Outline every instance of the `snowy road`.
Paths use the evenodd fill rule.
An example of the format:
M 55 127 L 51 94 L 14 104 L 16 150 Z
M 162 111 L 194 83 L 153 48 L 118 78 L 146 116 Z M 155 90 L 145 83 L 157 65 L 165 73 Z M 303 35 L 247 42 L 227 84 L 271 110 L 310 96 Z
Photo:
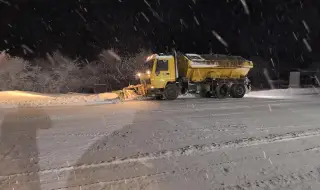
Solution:
M 206 189 L 255 189 L 320 189 L 320 96 L 302 96 L 297 99 L 269 99 L 251 98 L 218 100 L 212 99 L 180 99 L 173 101 L 135 101 L 122 104 L 38 109 L 2 109 L 0 113 L 1 120 L 0 190 L 36 189 L 73 189 L 77 190 L 94 189 L 139 189 L 162 190 L 181 189 L 185 190 Z

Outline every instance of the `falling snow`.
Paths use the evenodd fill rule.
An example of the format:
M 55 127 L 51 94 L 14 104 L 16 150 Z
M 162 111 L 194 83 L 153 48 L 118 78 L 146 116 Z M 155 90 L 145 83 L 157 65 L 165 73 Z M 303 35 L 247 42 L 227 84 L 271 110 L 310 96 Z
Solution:
M 248 15 L 250 14 L 250 12 L 247 4 L 245 0 L 240 0 L 244 8 L 245 13 Z
M 122 61 L 121 60 L 120 56 L 115 53 L 114 51 L 110 50 L 107 51 L 109 54 L 110 55 L 118 61 Z
M 298 41 L 298 39 L 295 33 L 296 32 L 292 32 L 293 35 L 296 41 Z
M 273 67 L 274 68 L 275 68 L 275 64 L 272 58 L 270 60 Z
M 77 10 L 74 11 L 81 17 L 81 19 L 85 22 L 87 22 L 83 15 Z
M 149 18 L 142 12 L 141 13 L 147 22 L 150 22 Z
M 24 44 L 22 44 L 21 47 L 25 49 L 24 50 L 28 51 L 30 53 L 34 53 L 34 51 L 26 45 Z
M 212 30 L 213 35 L 226 47 L 228 47 L 228 44 L 226 43 L 227 42 L 222 39 L 222 38 L 216 31 Z
M 32 27 L 42 23 L 44 27 L 38 29 L 39 35 L 35 35 L 34 43 L 27 34 L 22 34 L 20 27 L 15 21 L 4 23 L 4 28 L 9 31 L 3 38 L 3 48 L 8 48 L 13 52 L 23 52 L 29 55 L 34 51 L 41 49 L 45 51 L 53 52 L 55 48 L 60 47 L 61 51 L 73 49 L 71 54 L 87 54 L 82 57 L 96 56 L 102 48 L 117 47 L 119 51 L 135 51 L 139 48 L 146 47 L 161 51 L 166 47 L 175 46 L 182 52 L 195 48 L 200 52 L 224 53 L 233 54 L 237 53 L 242 56 L 250 56 L 257 55 L 266 61 L 272 57 L 279 67 L 286 65 L 293 64 L 297 67 L 300 63 L 302 53 L 316 51 L 312 44 L 317 42 L 317 28 L 308 13 L 316 10 L 302 1 L 295 3 L 282 3 L 277 1 L 269 2 L 260 0 L 255 2 L 243 0 L 225 0 L 226 6 L 222 6 L 218 3 L 203 4 L 196 0 L 178 4 L 181 8 L 177 9 L 173 6 L 167 7 L 165 1 L 158 0 L 154 1 L 144 0 L 138 11 L 131 5 L 130 1 L 118 0 L 117 6 L 134 10 L 132 11 L 119 11 L 105 5 L 94 9 L 94 5 L 82 3 L 82 0 L 78 0 L 77 4 L 65 13 L 66 17 L 50 17 L 60 10 L 58 6 L 51 10 L 45 11 L 49 15 L 40 15 L 41 6 L 31 6 L 32 15 L 39 15 L 34 18 L 29 18 L 34 22 L 27 24 Z M 24 7 L 17 5 L 3 7 L 12 7 L 13 11 L 23 11 Z M 73 47 L 77 41 L 84 43 L 83 50 Z M 211 38 L 210 31 L 219 42 L 212 41 L 205 38 L 208 33 Z M 263 8 L 270 6 L 275 7 L 273 12 L 269 12 Z M 182 38 L 189 38 L 188 34 L 192 34 L 192 40 L 185 42 Z M 103 14 L 99 16 L 93 16 L 95 11 L 99 12 L 99 8 Z M 0 4 L 10 5 L 7 0 L 0 0 Z M 47 44 L 57 44 L 58 42 L 63 45 L 53 45 L 46 49 Z M 29 44 L 29 49 L 25 48 L 22 44 Z M 34 52 L 33 55 L 40 55 L 45 53 Z M 314 60 L 304 58 L 306 63 Z M 69 24 L 65 21 L 69 19 L 74 19 Z M 315 59 L 319 59 L 319 54 L 314 54 Z M 196 36 L 203 36 L 203 38 L 196 38 Z M 171 43 L 174 38 L 176 43 Z M 64 23 L 63 27 L 59 26 Z M 280 55 L 284 52 L 284 56 Z
M 312 49 L 308 42 L 305 38 L 303 38 L 303 42 L 310 53 L 312 50 Z
M 305 28 L 309 33 L 310 31 L 309 27 L 305 21 L 304 19 L 302 22 Z
M 148 2 L 147 0 L 144 0 L 145 4 L 149 7 L 151 7 L 151 6 Z

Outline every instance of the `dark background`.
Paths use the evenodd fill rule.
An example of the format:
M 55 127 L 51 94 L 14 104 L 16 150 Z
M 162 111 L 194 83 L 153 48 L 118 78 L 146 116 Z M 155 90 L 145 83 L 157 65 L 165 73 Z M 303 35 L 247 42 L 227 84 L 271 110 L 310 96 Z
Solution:
M 29 59 L 44 55 L 48 52 L 59 50 L 65 55 L 74 58 L 93 60 L 102 49 L 114 48 L 123 54 L 132 54 L 137 52 L 139 48 L 149 49 L 155 52 L 164 52 L 173 48 L 185 53 L 216 53 L 240 55 L 247 58 L 258 57 L 269 62 L 277 67 L 296 68 L 305 68 L 312 63 L 320 60 L 320 23 L 320 0 L 245 0 L 250 12 L 245 12 L 244 0 L 94 0 L 90 1 L 80 0 L 76 1 L 66 0 L 0 0 L 0 50 L 7 50 L 11 55 L 24 57 Z M 226 46 L 211 32 L 216 31 L 227 44 Z

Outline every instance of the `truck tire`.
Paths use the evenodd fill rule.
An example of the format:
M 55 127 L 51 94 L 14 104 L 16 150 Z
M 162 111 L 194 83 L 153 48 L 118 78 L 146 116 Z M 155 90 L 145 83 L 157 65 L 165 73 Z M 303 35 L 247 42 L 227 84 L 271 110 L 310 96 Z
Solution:
M 241 84 L 233 84 L 231 87 L 231 94 L 230 92 L 231 97 L 236 98 L 243 98 L 246 93 L 246 89 L 245 85 Z
M 228 96 L 229 92 L 229 88 L 227 84 L 220 84 L 222 85 L 218 85 L 215 90 L 215 93 L 216 97 L 220 99 L 225 98 Z
M 210 92 L 205 89 L 201 89 L 199 93 L 200 97 L 205 98 L 210 98 L 211 94 L 210 96 Z
M 157 100 L 162 100 L 163 99 L 163 95 L 156 95 L 155 98 Z
M 165 89 L 164 91 L 164 95 L 167 100 L 173 100 L 177 99 L 178 95 L 178 89 L 176 85 L 174 84 L 168 84 Z

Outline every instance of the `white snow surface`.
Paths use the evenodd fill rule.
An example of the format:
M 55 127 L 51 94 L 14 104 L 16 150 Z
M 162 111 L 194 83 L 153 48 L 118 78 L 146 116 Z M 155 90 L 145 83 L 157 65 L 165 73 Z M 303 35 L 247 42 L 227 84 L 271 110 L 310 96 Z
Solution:
M 307 189 L 316 190 L 320 189 L 320 128 L 319 124 L 320 98 L 317 94 L 302 94 L 285 98 L 261 98 L 256 91 L 256 96 L 252 95 L 241 99 L 180 98 L 174 101 L 130 101 L 125 103 L 84 106 L 73 106 L 0 109 L 0 190 L 45 190 L 50 189 L 85 190 L 130 189 L 148 190 L 241 189 L 262 190 L 266 189 L 297 190 Z M 266 96 L 268 92 L 260 92 Z
M 2 91 L 0 94 L 0 108 L 4 108 L 27 107 L 44 107 L 51 106 L 74 105 L 83 105 L 99 103 L 113 103 L 118 99 L 118 95 L 113 93 L 89 94 L 80 94 L 76 93 L 64 94 L 44 94 L 31 92 L 19 91 Z
M 246 97 L 250 97 L 269 98 L 296 98 L 301 96 L 310 95 L 320 95 L 320 88 L 315 88 L 297 88 L 279 89 L 267 90 L 257 91 L 253 91 L 246 95 Z

